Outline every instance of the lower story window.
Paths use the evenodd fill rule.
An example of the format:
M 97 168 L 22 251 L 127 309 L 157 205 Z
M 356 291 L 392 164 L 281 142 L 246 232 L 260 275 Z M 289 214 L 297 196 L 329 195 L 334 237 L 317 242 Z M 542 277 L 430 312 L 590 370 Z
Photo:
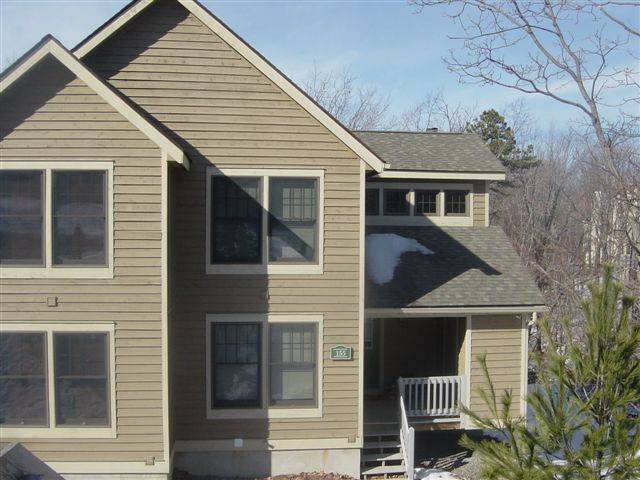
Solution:
M 270 399 L 271 405 L 305 406 L 314 406 L 316 402 L 316 356 L 316 332 L 317 328 L 316 324 L 278 323 L 270 326 Z
M 46 341 L 45 334 L 40 332 L 30 333 L 0 333 L 0 425 L 46 426 L 48 422 L 47 403 L 46 355 Z
M 260 349 L 261 339 L 260 324 L 252 323 L 215 323 L 212 330 L 212 364 L 213 380 L 212 385 L 213 393 L 212 398 L 213 408 L 246 407 L 259 407 L 261 403 L 260 392 L 261 388 Z
M 21 438 L 28 437 L 115 437 L 113 375 L 113 326 L 81 325 L 23 324 L 15 327 L 0 326 L 0 436 Z
M 107 334 L 103 333 L 54 333 L 55 373 L 56 407 L 56 422 L 60 425 L 106 425 L 109 421 L 109 400 Z

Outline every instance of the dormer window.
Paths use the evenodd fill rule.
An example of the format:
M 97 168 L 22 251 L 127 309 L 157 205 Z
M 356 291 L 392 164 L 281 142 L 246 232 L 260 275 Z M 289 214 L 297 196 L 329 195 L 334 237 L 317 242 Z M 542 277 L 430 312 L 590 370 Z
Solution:
M 468 192 L 463 190 L 454 190 L 450 191 L 445 191 L 445 215 L 452 216 L 460 216 L 467 215 L 468 210 L 467 205 Z

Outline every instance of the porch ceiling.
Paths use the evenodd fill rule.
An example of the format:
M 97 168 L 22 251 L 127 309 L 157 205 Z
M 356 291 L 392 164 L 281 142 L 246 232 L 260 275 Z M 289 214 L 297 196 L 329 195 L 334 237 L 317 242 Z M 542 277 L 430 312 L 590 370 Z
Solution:
M 531 277 L 524 268 L 519 257 L 500 227 L 431 227 L 369 226 L 366 233 L 391 233 L 414 239 L 435 253 L 430 255 L 414 252 L 404 253 L 395 269 L 394 276 L 390 282 L 380 285 L 374 283 L 367 274 L 365 300 L 366 308 L 449 307 L 516 307 L 544 305 L 544 300 Z

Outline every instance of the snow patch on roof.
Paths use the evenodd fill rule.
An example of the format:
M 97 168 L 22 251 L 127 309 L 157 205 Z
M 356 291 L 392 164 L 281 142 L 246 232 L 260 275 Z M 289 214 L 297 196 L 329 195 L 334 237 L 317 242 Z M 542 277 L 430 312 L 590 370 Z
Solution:
M 418 252 L 427 255 L 434 253 L 416 240 L 395 234 L 370 234 L 366 236 L 366 265 L 369 278 L 376 284 L 381 285 L 389 282 L 393 279 L 395 270 L 400 261 L 402 254 L 409 252 Z

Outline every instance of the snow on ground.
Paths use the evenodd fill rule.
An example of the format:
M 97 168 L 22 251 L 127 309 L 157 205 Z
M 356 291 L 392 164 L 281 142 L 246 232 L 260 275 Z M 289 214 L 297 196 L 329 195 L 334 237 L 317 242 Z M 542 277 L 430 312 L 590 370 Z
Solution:
M 408 238 L 395 234 L 369 234 L 366 238 L 366 264 L 368 275 L 373 282 L 379 285 L 387 283 L 393 279 L 395 269 L 399 263 L 402 254 L 409 252 L 418 252 L 427 255 L 435 253 L 414 239 Z
M 459 480 L 462 478 L 458 476 L 449 472 L 444 471 L 435 469 L 420 468 L 416 468 L 415 471 L 414 478 L 418 480 Z

